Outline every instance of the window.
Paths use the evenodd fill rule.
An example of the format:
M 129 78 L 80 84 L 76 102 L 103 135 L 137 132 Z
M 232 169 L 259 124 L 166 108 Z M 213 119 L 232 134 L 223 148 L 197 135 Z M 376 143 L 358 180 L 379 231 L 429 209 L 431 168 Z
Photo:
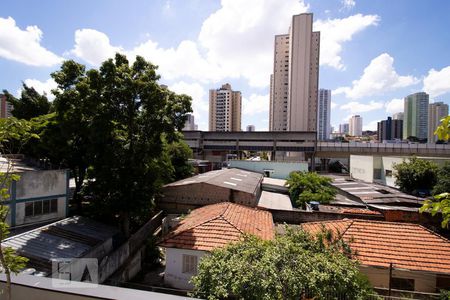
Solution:
M 392 170 L 385 170 L 385 176 L 388 177 L 392 177 Z
M 391 285 L 393 289 L 402 290 L 414 291 L 414 283 L 415 285 L 414 279 L 400 278 L 398 278 L 392 277 Z
M 182 273 L 197 274 L 197 268 L 198 260 L 197 256 L 193 255 L 184 255 L 183 253 L 182 262 Z
M 53 213 L 57 212 L 57 199 L 50 199 L 48 200 L 40 200 L 26 203 L 25 206 L 25 216 L 28 217 L 36 216 L 40 215 Z

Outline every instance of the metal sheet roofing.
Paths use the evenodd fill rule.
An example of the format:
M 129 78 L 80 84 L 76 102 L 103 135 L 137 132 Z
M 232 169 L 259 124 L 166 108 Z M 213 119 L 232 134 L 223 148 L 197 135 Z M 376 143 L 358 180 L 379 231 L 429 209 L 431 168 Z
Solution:
M 178 186 L 202 183 L 228 188 L 239 191 L 242 191 L 247 193 L 256 194 L 260 187 L 261 183 L 263 179 L 263 175 L 259 173 L 241 170 L 232 168 L 233 169 L 224 169 L 212 171 L 201 174 L 188 178 L 165 185 L 165 187 L 174 187 Z
M 48 271 L 51 266 L 51 260 L 57 258 L 79 258 L 84 256 L 92 249 L 117 233 L 117 229 L 105 225 L 86 218 L 76 216 L 69 218 L 19 234 L 4 240 L 3 246 L 14 248 L 20 255 L 31 259 L 27 266 L 36 268 L 37 270 Z

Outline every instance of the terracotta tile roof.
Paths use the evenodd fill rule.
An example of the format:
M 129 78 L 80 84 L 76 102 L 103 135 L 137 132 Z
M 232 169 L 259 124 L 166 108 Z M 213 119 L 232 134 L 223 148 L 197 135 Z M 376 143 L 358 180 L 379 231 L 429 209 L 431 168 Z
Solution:
M 222 247 L 231 242 L 235 242 L 240 240 L 243 233 L 253 234 L 263 239 L 272 239 L 274 236 L 274 225 L 271 213 L 264 210 L 260 210 L 228 202 L 224 202 L 206 206 L 193 210 L 171 233 L 166 236 L 160 244 L 160 246 L 170 248 L 177 248 L 197 250 L 210 251 L 218 247 Z
M 334 221 L 306 223 L 302 224 L 302 228 L 312 233 L 318 232 L 324 226 L 341 236 L 350 246 L 355 253 L 355 257 L 362 265 L 382 267 L 389 267 L 390 262 L 394 264 L 394 268 L 450 274 L 450 241 L 418 224 L 363 220 L 353 220 L 346 219 Z
M 352 214 L 356 214 L 373 215 L 381 215 L 381 213 L 377 211 L 373 211 L 368 209 L 356 208 L 341 208 L 340 211 L 341 213 Z

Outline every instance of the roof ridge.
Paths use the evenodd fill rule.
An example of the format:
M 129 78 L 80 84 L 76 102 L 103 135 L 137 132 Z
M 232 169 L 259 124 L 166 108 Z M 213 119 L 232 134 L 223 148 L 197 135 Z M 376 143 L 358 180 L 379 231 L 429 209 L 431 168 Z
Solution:
M 353 219 L 347 219 L 351 222 L 350 223 L 346 228 L 342 234 L 341 233 L 340 238 L 343 238 L 345 234 L 348 230 L 353 224 L 355 220 Z
M 448 243 L 450 243 L 450 240 L 433 231 L 422 225 L 419 224 L 417 225 L 426 231 L 436 236 L 442 240 Z
M 169 234 L 164 237 L 161 241 L 160 243 L 164 242 L 165 241 L 170 238 L 173 238 L 181 234 L 182 233 L 202 225 L 206 223 L 210 222 L 216 219 L 221 218 L 227 209 L 228 209 L 229 205 L 232 202 L 219 202 L 211 205 L 214 205 L 221 206 L 221 205 L 225 206 L 224 210 L 218 214 L 210 218 L 208 218 L 204 221 L 199 223 L 195 223 L 191 226 L 187 227 L 186 229 L 175 234 Z M 183 224 L 180 224 L 182 223 L 178 224 L 176 228 L 177 228 Z M 201 208 L 206 207 L 208 206 L 204 206 Z

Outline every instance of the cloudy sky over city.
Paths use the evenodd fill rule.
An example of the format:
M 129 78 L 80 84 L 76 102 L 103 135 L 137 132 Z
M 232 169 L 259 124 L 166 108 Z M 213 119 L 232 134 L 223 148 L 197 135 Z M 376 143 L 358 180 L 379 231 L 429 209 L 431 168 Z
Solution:
M 273 68 L 273 35 L 287 33 L 293 14 L 312 12 L 314 16 L 314 30 L 321 30 L 320 69 L 319 87 L 332 90 L 332 127 L 345 122 L 351 115 L 359 114 L 363 117 L 364 129 L 376 129 L 376 122 L 403 109 L 403 97 L 413 92 L 424 91 L 430 94 L 431 102 L 442 101 L 450 104 L 450 20 L 448 16 L 450 1 L 432 0 L 317 0 L 313 1 L 283 0 L 155 0 L 118 1 L 113 0 L 41 1 L 4 0 L 0 12 L 0 87 L 18 95 L 22 82 L 48 94 L 56 86 L 49 74 L 58 69 L 63 60 L 72 59 L 94 68 L 117 52 L 125 53 L 131 60 L 139 54 L 158 66 L 161 77 L 160 83 L 168 85 L 171 90 L 192 96 L 194 113 L 199 129 L 208 130 L 208 90 L 229 82 L 234 89 L 242 92 L 243 130 L 247 124 L 254 124 L 257 130 L 267 130 L 269 110 L 269 77 Z

